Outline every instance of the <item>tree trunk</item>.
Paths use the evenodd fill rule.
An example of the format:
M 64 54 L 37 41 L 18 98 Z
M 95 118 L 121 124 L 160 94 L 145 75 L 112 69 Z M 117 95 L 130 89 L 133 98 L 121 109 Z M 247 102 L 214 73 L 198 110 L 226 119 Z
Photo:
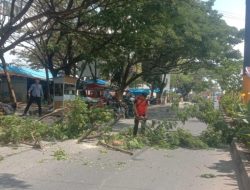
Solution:
M 88 63 L 84 62 L 86 63 L 82 63 L 80 72 L 79 77 L 76 84 L 76 88 L 79 89 L 80 83 L 84 72 Z
M 51 104 L 51 98 L 50 87 L 49 74 L 48 69 L 49 68 L 45 67 L 46 77 L 46 82 L 47 96 L 48 105 Z
M 123 100 L 123 97 L 124 89 L 119 89 L 116 93 L 117 99 L 119 100 Z
M 157 97 L 160 101 L 162 103 L 161 99 L 162 100 L 163 91 L 167 83 L 166 84 L 167 81 L 166 80 L 167 74 L 164 74 L 162 80 L 161 85 L 160 83 L 159 91 L 160 91 L 157 95 Z
M 151 84 L 151 88 L 150 91 L 151 89 L 150 93 L 150 97 L 153 97 L 154 93 L 154 89 L 155 87 L 153 81 Z
M 72 67 L 71 66 L 67 64 L 64 69 L 64 72 L 66 76 L 70 76 L 71 75 L 71 71 Z
M 6 77 L 7 81 L 8 89 L 9 91 L 10 101 L 15 104 L 17 103 L 16 96 L 12 85 L 11 78 L 8 71 L 7 70 L 7 64 L 4 58 L 3 54 L 1 54 L 0 57 L 2 64 L 4 73 Z

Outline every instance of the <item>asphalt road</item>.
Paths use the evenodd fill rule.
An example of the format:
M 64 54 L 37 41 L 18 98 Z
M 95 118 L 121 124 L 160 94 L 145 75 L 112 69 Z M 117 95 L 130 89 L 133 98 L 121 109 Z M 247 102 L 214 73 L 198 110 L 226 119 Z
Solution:
M 134 156 L 130 156 L 125 154 L 104 149 L 93 144 L 76 144 L 75 141 L 67 141 L 48 148 L 43 152 L 35 150 L 29 150 L 6 158 L 0 162 L 0 190 L 20 189 L 43 190 L 235 190 L 239 189 L 233 165 L 229 151 L 225 149 L 203 150 L 190 150 L 186 149 L 164 150 L 144 149 L 136 152 Z M 206 126 L 195 119 L 191 120 L 183 127 L 189 129 L 197 135 Z M 61 146 L 68 155 L 68 160 L 56 161 L 52 155 L 54 150 L 58 150 Z M 132 124 L 132 120 L 126 121 L 122 120 L 124 126 L 128 123 Z

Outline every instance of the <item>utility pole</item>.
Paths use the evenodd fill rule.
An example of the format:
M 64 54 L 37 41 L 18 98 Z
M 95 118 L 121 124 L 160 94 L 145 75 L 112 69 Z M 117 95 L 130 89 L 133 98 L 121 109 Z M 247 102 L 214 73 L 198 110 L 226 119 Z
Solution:
M 244 103 L 248 103 L 250 100 L 250 77 L 246 75 L 246 68 L 250 67 L 250 0 L 246 0 L 246 12 L 245 29 L 245 41 L 244 58 L 243 76 L 243 95 Z

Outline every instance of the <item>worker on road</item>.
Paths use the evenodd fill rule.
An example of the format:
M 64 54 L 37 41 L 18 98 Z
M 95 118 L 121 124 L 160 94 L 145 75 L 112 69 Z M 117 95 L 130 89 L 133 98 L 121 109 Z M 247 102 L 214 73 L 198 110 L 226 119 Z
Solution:
M 136 136 L 138 131 L 139 123 L 141 120 L 141 133 L 143 134 L 145 131 L 145 127 L 147 118 L 148 100 L 146 98 L 147 96 L 148 95 L 143 93 L 137 97 L 136 98 L 134 104 L 134 109 L 135 117 L 134 124 L 133 135 Z

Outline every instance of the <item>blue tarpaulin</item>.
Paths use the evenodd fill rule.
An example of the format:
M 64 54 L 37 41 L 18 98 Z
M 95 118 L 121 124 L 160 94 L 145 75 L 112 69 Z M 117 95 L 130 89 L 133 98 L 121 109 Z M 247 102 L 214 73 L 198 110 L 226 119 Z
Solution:
M 44 80 L 46 80 L 46 74 L 44 69 L 34 70 L 30 68 L 26 67 L 18 66 L 9 65 L 8 67 L 7 65 L 7 70 L 11 75 L 22 76 L 20 77 L 34 78 L 38 78 Z M 3 68 L 0 64 L 0 74 L 3 74 Z M 52 78 L 52 76 L 50 72 L 49 73 L 49 78 Z
M 127 90 L 130 92 L 130 93 L 135 95 L 144 94 L 144 93 L 148 95 L 152 92 L 151 91 L 150 89 L 142 89 L 135 88 Z M 159 89 L 155 89 L 154 91 L 155 93 L 159 93 Z
M 108 85 L 109 83 L 109 82 L 104 80 L 98 79 L 96 80 L 90 80 L 84 81 L 88 84 L 93 84 L 104 85 Z

